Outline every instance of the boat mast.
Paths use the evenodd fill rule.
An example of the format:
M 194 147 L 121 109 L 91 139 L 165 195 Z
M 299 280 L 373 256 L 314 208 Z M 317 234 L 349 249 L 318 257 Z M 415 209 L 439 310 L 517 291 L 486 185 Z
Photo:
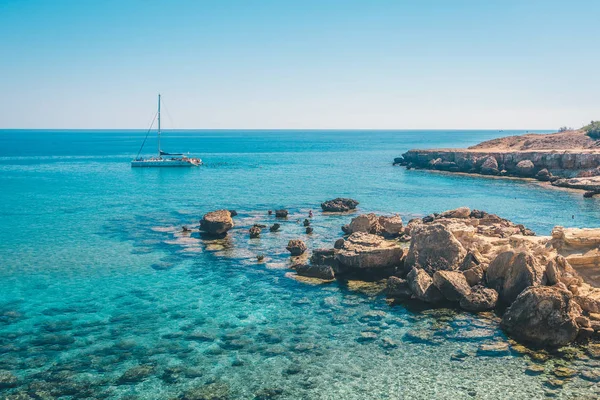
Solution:
M 161 96 L 159 92 L 158 97 L 158 156 L 160 159 L 161 155 L 160 144 L 161 124 L 160 125 L 161 119 L 160 111 L 161 101 Z

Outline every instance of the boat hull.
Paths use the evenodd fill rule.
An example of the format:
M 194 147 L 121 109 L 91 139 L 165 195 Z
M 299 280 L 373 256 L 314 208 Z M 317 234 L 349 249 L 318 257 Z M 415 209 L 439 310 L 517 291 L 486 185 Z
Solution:
M 195 163 L 190 160 L 132 160 L 131 163 L 131 167 L 143 168 L 156 167 L 192 167 L 199 166 L 201 163 Z

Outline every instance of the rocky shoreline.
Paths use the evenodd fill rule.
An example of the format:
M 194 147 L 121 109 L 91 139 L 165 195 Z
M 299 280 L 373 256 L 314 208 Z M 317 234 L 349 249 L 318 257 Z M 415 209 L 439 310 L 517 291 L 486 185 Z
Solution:
M 309 249 L 301 238 L 289 240 L 286 247 L 290 254 L 290 276 L 304 282 L 315 284 L 352 280 L 385 285 L 388 301 L 393 304 L 414 300 L 430 307 L 460 308 L 468 312 L 492 311 L 501 316 L 500 327 L 515 340 L 535 346 L 560 347 L 575 341 L 585 343 L 599 341 L 600 334 L 600 275 L 597 267 L 600 262 L 600 229 L 571 229 L 557 226 L 549 237 L 537 236 L 525 227 L 489 213 L 464 207 L 413 219 L 405 225 L 399 215 L 383 216 L 372 214 L 359 214 L 342 227 L 343 235 L 329 248 Z M 220 210 L 205 215 L 199 226 L 206 235 L 224 235 L 235 226 L 230 211 Z M 359 203 L 345 199 L 336 199 L 322 204 L 323 213 L 328 213 L 336 203 L 352 212 Z M 247 234 L 256 240 L 260 240 L 252 226 Z M 279 218 L 288 218 L 284 210 L 278 210 Z M 257 255 L 257 262 L 261 262 L 265 255 Z M 305 219 L 304 226 L 310 227 L 310 219 Z
M 530 178 L 545 182 L 550 182 L 552 186 L 588 191 L 587 197 L 600 193 L 600 153 L 596 152 L 546 151 L 524 151 L 502 152 L 473 151 L 466 149 L 449 149 L 443 150 L 433 149 L 417 150 L 410 150 L 394 160 L 394 165 L 404 166 L 408 169 L 422 169 L 505 177 Z
M 413 149 L 394 159 L 394 165 L 402 165 L 409 169 L 423 169 L 505 177 L 530 178 L 545 182 L 550 182 L 553 186 L 587 191 L 584 197 L 592 197 L 600 192 L 600 141 L 589 136 L 583 127 L 579 130 L 568 130 L 550 134 L 530 134 L 493 139 L 465 149 Z

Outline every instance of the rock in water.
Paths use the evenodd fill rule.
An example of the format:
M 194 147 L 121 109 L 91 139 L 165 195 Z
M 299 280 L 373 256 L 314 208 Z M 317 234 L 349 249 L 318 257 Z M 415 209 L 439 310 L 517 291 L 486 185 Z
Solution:
M 323 203 L 321 205 L 322 210 L 328 212 L 344 212 L 354 210 L 359 203 L 358 201 L 348 198 L 335 198 L 337 199 L 330 200 Z
M 360 233 L 354 233 L 346 240 L 336 256 L 337 261 L 346 267 L 363 269 L 368 268 L 384 268 L 402 266 L 404 252 L 397 242 L 387 241 L 378 236 L 366 233 L 358 232 Z
M 496 307 L 498 298 L 498 294 L 495 290 L 478 285 L 471 288 L 471 292 L 467 295 L 460 299 L 460 307 L 467 311 L 478 312 L 490 310 Z
M 568 344 L 576 338 L 579 331 L 576 319 L 581 314 L 581 309 L 574 300 L 572 294 L 568 291 L 562 290 L 556 287 L 539 286 L 529 288 L 522 292 L 508 309 L 502 318 L 501 327 L 510 335 L 516 339 L 525 341 L 542 346 L 560 346 Z
M 307 246 L 306 245 L 302 240 L 296 239 L 294 240 L 290 240 L 286 248 L 291 254 L 291 256 L 297 256 L 301 255 L 307 250 Z
M 289 214 L 287 210 L 283 209 L 279 209 L 281 210 L 276 210 L 275 213 L 276 218 L 287 218 L 288 214 Z
M 416 226 L 411 232 L 412 239 L 406 260 L 406 268 L 409 269 L 412 267 L 424 269 L 427 273 L 432 274 L 439 270 L 456 270 L 466 255 L 466 251 L 462 245 L 448 229 L 443 225 L 437 224 Z
M 429 303 L 438 303 L 443 300 L 443 296 L 434 284 L 432 278 L 423 269 L 413 268 L 406 277 L 410 288 L 414 296 L 420 300 Z
M 531 286 L 537 286 L 543 283 L 546 268 L 537 261 L 534 256 L 524 251 L 516 252 L 511 250 L 500 254 L 491 262 L 486 273 L 487 277 L 488 286 L 495 289 L 499 294 L 502 301 L 507 304 L 511 304 L 524 289 Z
M 433 282 L 434 284 L 444 296 L 449 301 L 457 302 L 470 293 L 471 289 L 465 277 L 461 272 L 455 271 L 436 271 L 433 276 Z
M 211 235 L 225 235 L 229 230 L 233 228 L 234 224 L 231 215 L 230 211 L 226 210 L 218 210 L 205 214 L 200 222 L 200 229 L 206 232 Z
M 307 219 L 306 218 L 303 222 L 303 225 L 306 227 L 310 226 L 310 221 Z
M 274 224 L 269 228 L 270 232 L 275 232 L 279 230 L 281 226 L 280 224 L 276 223 Z
M 408 299 L 412 296 L 412 292 L 407 281 L 395 276 L 391 276 L 387 281 L 386 286 L 386 290 L 387 296 L 391 298 L 402 299 Z
M 345 242 L 345 239 L 341 238 L 339 239 L 337 239 L 334 244 L 334 249 L 341 249 L 343 246 Z
M 327 265 L 317 265 L 299 264 L 292 267 L 294 269 L 295 269 L 298 275 L 326 280 L 334 280 L 334 272 L 331 266 Z
M 250 238 L 258 238 L 260 235 L 262 229 L 259 226 L 255 225 L 249 229 L 249 232 Z

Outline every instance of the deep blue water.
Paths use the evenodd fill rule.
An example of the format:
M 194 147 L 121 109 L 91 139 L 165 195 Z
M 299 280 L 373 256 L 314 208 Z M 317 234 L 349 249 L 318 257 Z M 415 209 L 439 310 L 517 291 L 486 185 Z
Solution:
M 391 166 L 392 160 L 410 148 L 463 147 L 491 138 L 524 132 L 470 131 L 177 131 L 164 134 L 161 147 L 168 151 L 189 151 L 203 158 L 206 166 L 190 169 L 131 169 L 129 163 L 143 141 L 146 131 L 0 131 L 0 369 L 18 378 L 14 388 L 0 388 L 0 395 L 42 393 L 65 398 L 178 398 L 188 391 L 228 393 L 230 398 L 252 399 L 265 389 L 283 399 L 491 398 L 596 397 L 600 392 L 591 382 L 575 377 L 560 390 L 548 384 L 553 366 L 566 364 L 578 370 L 598 368 L 598 360 L 550 359 L 542 376 L 523 373 L 532 360 L 515 352 L 501 358 L 477 355 L 479 343 L 506 340 L 491 315 L 478 316 L 446 310 L 420 312 L 403 306 L 388 306 L 381 295 L 356 290 L 354 283 L 312 287 L 287 277 L 289 261 L 285 249 L 287 239 L 305 238 L 310 249 L 331 245 L 351 216 L 323 216 L 318 210 L 321 201 L 343 195 L 359 200 L 362 211 L 400 214 L 406 219 L 461 206 L 486 210 L 528 226 L 540 234 L 549 234 L 554 225 L 598 226 L 599 200 L 583 199 L 580 193 L 550 189 L 532 182 L 415 171 Z M 203 213 L 219 208 L 237 209 L 237 227 L 225 241 L 202 241 L 195 231 L 190 238 L 179 235 L 181 225 L 195 226 Z M 273 223 L 266 210 L 287 207 L 292 214 L 280 232 L 250 241 L 246 229 L 255 222 Z M 315 210 L 314 234 L 307 238 L 296 219 L 305 217 L 310 209 Z M 377 340 L 360 341 L 361 332 L 376 332 Z M 144 152 L 152 152 L 157 140 L 151 135 Z M 256 264 L 256 254 L 265 254 L 267 264 Z

